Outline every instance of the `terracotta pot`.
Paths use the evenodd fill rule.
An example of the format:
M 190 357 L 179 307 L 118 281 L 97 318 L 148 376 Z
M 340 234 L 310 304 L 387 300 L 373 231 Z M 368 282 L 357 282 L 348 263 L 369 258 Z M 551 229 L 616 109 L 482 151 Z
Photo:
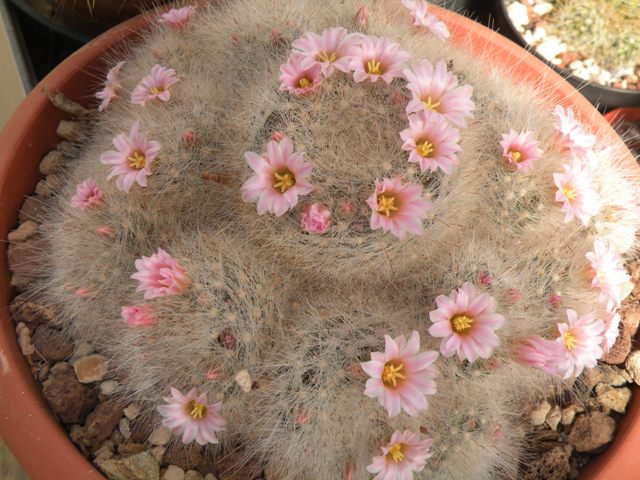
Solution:
M 44 89 L 63 92 L 73 100 L 87 104 L 96 88 L 95 74 L 105 70 L 101 64 L 101 53 L 126 40 L 133 40 L 137 31 L 145 27 L 144 19 L 136 18 L 118 26 L 94 40 L 64 62 L 42 81 L 21 105 L 0 135 L 0 238 L 4 238 L 15 224 L 18 210 L 25 195 L 30 194 L 39 178 L 38 165 L 41 159 L 59 141 L 55 133 L 57 123 L 65 116 L 50 105 Z M 33 479 L 98 479 L 103 478 L 76 449 L 52 415 L 33 380 L 26 362 L 17 345 L 13 324 L 6 310 L 12 294 L 5 255 L 6 243 L 0 244 L 0 301 L 3 306 L 0 312 L 0 434 Z M 581 118 L 591 120 L 594 126 L 612 144 L 621 144 L 620 138 L 590 104 L 572 87 L 540 61 L 510 41 L 483 26 L 461 16 L 433 7 L 434 11 L 447 23 L 452 33 L 452 41 L 478 55 L 488 55 L 495 66 L 502 68 L 519 81 L 547 89 L 549 97 L 562 99 L 562 103 L 572 106 Z M 636 453 L 636 446 L 640 441 L 640 396 L 634 396 L 615 443 L 582 476 L 586 479 L 611 479 L 622 480 L 636 478 L 640 468 L 640 457 Z M 626 168 L 638 168 L 631 154 L 621 159 Z

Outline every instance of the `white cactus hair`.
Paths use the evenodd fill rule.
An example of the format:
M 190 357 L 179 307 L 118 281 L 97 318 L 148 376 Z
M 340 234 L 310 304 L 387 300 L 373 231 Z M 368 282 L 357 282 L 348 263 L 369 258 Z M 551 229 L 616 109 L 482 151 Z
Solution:
M 91 133 L 75 153 L 64 187 L 44 223 L 51 249 L 42 255 L 47 275 L 30 293 L 60 308 L 67 330 L 80 342 L 92 342 L 107 358 L 120 383 L 120 397 L 143 404 L 147 416 L 159 424 L 156 409 L 170 386 L 206 392 L 212 400 L 221 400 L 228 425 L 212 455 L 231 455 L 242 444 L 237 464 L 256 456 L 280 479 L 341 479 L 347 465 L 354 465 L 353 479 L 371 478 L 365 469 L 395 428 L 424 429 L 434 440 L 434 455 L 416 479 L 515 477 L 526 445 L 527 423 L 518 410 L 523 399 L 535 401 L 560 384 L 554 378 L 515 363 L 510 352 L 516 339 L 530 334 L 548 335 L 565 315 L 548 304 L 551 293 L 562 292 L 562 307 L 605 313 L 583 272 L 595 236 L 610 238 L 622 252 L 633 253 L 640 215 L 629 207 L 638 179 L 617 163 L 624 151 L 601 151 L 593 174 L 604 205 L 588 229 L 576 222 L 565 223 L 553 196 L 553 176 L 571 156 L 557 149 L 551 113 L 556 100 L 540 89 L 514 83 L 507 72 L 489 70 L 486 62 L 410 26 L 411 18 L 397 1 L 296 1 L 240 0 L 199 4 L 189 27 L 175 32 L 154 21 L 139 43 L 110 53 L 111 65 L 126 59 L 122 72 L 123 93 L 91 124 Z M 304 32 L 339 26 L 352 30 L 351 20 L 362 2 L 370 13 L 367 33 L 395 40 L 416 60 L 444 61 L 461 82 L 473 86 L 474 117 L 461 132 L 460 164 L 450 174 L 421 174 L 402 151 L 398 132 L 406 127 L 405 105 L 390 100 L 403 84 L 355 84 L 347 74 L 335 74 L 311 100 L 277 92 L 279 68 L 290 53 L 290 43 Z M 420 333 L 422 349 L 438 350 L 440 341 L 427 335 L 436 295 L 449 293 L 467 280 L 494 296 L 507 322 L 497 333 L 502 341 L 491 360 L 467 364 L 439 357 L 438 394 L 429 397 L 429 408 L 422 416 L 389 418 L 378 402 L 363 395 L 365 375 L 352 368 L 383 347 L 383 337 Z M 309 235 L 300 228 L 299 207 L 281 217 L 256 214 L 255 205 L 241 201 L 240 186 L 251 175 L 243 156 L 246 151 L 262 152 L 273 130 L 282 131 L 313 165 L 312 182 L 318 188 L 301 202 L 323 202 L 334 213 L 331 228 L 325 235 Z M 423 185 L 433 204 L 422 235 L 402 240 L 369 228 L 370 209 L 366 204 L 376 178 L 397 176 Z M 135 259 L 164 248 L 188 270 L 194 282 L 185 293 L 154 300 L 161 320 L 151 328 L 131 329 L 120 319 L 121 306 L 143 302 L 132 279 Z M 105 179 L 107 168 L 98 161 L 117 133 L 127 132 L 136 120 L 163 148 L 147 187 L 121 192 Z M 530 174 L 507 171 L 501 163 L 500 135 L 510 129 L 534 131 L 545 153 Z M 171 88 L 171 101 L 131 105 L 128 95 L 155 63 L 176 69 L 181 81 Z M 105 205 L 96 211 L 81 211 L 68 204 L 77 183 L 94 176 L 105 195 Z M 234 382 L 235 373 L 247 369 L 255 385 L 247 394 Z M 113 239 L 100 238 L 93 232 L 101 224 L 115 228 Z M 231 330 L 236 342 L 232 349 L 220 344 L 219 334 Z M 221 379 L 210 381 L 204 376 L 213 365 L 222 369 Z M 187 146 L 180 138 L 186 129 L 195 132 L 195 142 Z M 339 213 L 340 201 L 353 202 L 351 216 Z M 485 271 L 494 281 L 483 287 L 476 278 Z M 89 288 L 91 297 L 73 296 L 77 288 Z M 296 424 L 295 415 L 303 410 L 308 418 Z M 274 43 L 273 28 L 282 34 Z

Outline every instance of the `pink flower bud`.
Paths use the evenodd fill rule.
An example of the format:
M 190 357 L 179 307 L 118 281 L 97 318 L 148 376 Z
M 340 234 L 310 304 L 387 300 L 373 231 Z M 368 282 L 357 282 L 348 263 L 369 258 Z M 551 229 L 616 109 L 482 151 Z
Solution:
M 493 283 L 493 277 L 487 272 L 479 272 L 478 275 L 478 282 L 483 285 L 486 286 L 491 286 Z
M 155 309 L 150 305 L 140 305 L 136 306 L 124 306 L 121 310 L 121 315 L 123 319 L 131 328 L 145 326 L 149 326 L 155 324 L 157 320 Z
M 186 145 L 190 145 L 194 143 L 196 138 L 195 134 L 192 130 L 188 129 L 183 132 L 182 137 L 182 142 Z
M 559 294 L 555 293 L 550 296 L 549 301 L 550 305 L 554 308 L 558 308 L 560 305 L 561 301 L 561 297 Z
M 350 461 L 345 467 L 344 473 L 343 480 L 352 480 L 353 478 L 353 474 L 355 469 L 354 465 Z
M 346 215 L 344 216 L 349 216 L 353 214 L 355 208 L 353 202 L 347 200 L 342 202 L 341 202 L 339 207 L 340 209 L 341 214 Z
M 222 371 L 221 367 L 213 366 L 208 369 L 208 370 L 205 375 L 206 379 L 212 381 L 218 380 L 222 375 Z
M 507 290 L 506 295 L 507 293 L 507 298 L 510 302 L 514 304 L 519 302 L 522 298 L 522 293 L 518 290 L 514 288 L 511 288 Z
M 94 293 L 91 289 L 83 287 L 77 289 L 74 293 L 76 296 L 84 298 L 93 297 Z
M 363 4 L 356 13 L 354 17 L 352 22 L 354 27 L 361 29 L 366 29 L 368 25 L 368 12 L 364 4 Z
M 319 203 L 315 203 L 308 206 L 303 210 L 301 217 L 301 223 L 302 227 L 306 232 L 314 234 L 321 234 L 327 231 L 329 227 L 331 219 L 331 213 L 325 206 Z
M 309 417 L 307 411 L 303 408 L 299 408 L 296 413 L 294 419 L 295 424 L 299 425 L 303 425 L 308 423 L 309 421 Z
M 236 33 L 232 33 L 234 34 L 231 34 L 231 40 L 236 44 L 240 42 L 240 38 Z
M 271 140 L 278 142 L 280 142 L 284 137 L 284 135 L 279 131 L 273 131 L 271 135 Z
M 220 335 L 220 340 L 225 348 L 230 349 L 234 348 L 235 341 L 235 337 L 231 330 L 229 329 L 225 329 Z
M 276 47 L 281 47 L 285 45 L 285 40 L 283 36 L 282 32 L 281 32 L 275 28 L 272 28 L 271 35 L 272 40 L 272 44 Z
M 111 239 L 115 236 L 115 232 L 113 228 L 109 226 L 105 225 L 101 225 L 101 226 L 96 227 L 95 232 L 99 237 Z

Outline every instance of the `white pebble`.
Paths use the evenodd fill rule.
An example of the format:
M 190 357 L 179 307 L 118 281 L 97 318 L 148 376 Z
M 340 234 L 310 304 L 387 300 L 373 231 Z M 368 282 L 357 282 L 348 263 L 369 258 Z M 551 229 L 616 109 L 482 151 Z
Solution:
M 118 386 L 118 382 L 114 380 L 107 380 L 109 381 L 102 382 L 99 387 L 99 390 L 103 395 L 108 396 L 112 395 L 114 393 Z
M 148 438 L 149 443 L 153 445 L 159 446 L 163 446 L 167 444 L 171 438 L 171 431 L 162 424 L 154 429 Z
M 118 428 L 124 439 L 129 439 L 131 436 L 131 432 L 129 420 L 126 418 L 122 418 L 119 422 Z
M 185 476 L 185 472 L 181 468 L 174 465 L 169 465 L 165 473 L 162 478 L 162 480 L 184 480 Z
M 553 4 L 546 2 L 540 2 L 533 6 L 533 10 L 537 15 L 542 16 L 546 15 L 552 11 L 554 7 Z
M 138 417 L 140 411 L 137 405 L 133 404 L 131 404 L 124 409 L 124 413 L 126 417 L 130 420 L 133 420 Z
M 547 36 L 543 42 L 536 46 L 536 51 L 545 58 L 550 60 L 567 51 L 567 47 L 558 37 L 552 36 Z
M 534 426 L 539 426 L 545 423 L 547 416 L 551 409 L 551 405 L 545 400 L 532 412 L 531 417 L 531 424 Z
M 527 8 L 526 6 L 518 2 L 515 2 L 510 4 L 507 8 L 508 14 L 514 26 L 519 27 L 529 24 L 529 20 Z
M 239 385 L 243 392 L 247 393 L 251 391 L 252 385 L 252 380 L 249 373 L 246 369 L 242 370 L 236 374 L 235 379 L 238 385 Z

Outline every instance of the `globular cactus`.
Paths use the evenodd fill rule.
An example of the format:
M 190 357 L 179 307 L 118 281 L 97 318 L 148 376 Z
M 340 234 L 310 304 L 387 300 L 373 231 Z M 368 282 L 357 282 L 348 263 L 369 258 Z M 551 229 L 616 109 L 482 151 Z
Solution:
M 51 248 L 42 259 L 49 275 L 32 293 L 59 307 L 73 336 L 97 345 L 121 379 L 119 396 L 139 402 L 152 422 L 168 424 L 184 442 L 213 443 L 212 456 L 237 455 L 236 464 L 257 456 L 276 479 L 383 478 L 489 479 L 517 474 L 519 458 L 526 452 L 527 423 L 518 412 L 523 401 L 535 401 L 594 363 L 617 333 L 614 314 L 629 287 L 620 256 L 633 253 L 640 218 L 636 204 L 637 174 L 619 161 L 626 153 L 606 148 L 566 110 L 556 110 L 544 91 L 515 83 L 506 71 L 492 71 L 485 62 L 447 43 L 448 30 L 421 2 L 366 1 L 363 8 L 352 2 L 240 1 L 175 10 L 155 20 L 141 43 L 109 54 L 114 66 L 100 95 L 101 109 L 67 176 L 67 185 L 45 221 Z M 314 44 L 341 39 L 345 52 L 321 50 L 304 58 Z M 578 311 L 565 329 L 566 308 Z

